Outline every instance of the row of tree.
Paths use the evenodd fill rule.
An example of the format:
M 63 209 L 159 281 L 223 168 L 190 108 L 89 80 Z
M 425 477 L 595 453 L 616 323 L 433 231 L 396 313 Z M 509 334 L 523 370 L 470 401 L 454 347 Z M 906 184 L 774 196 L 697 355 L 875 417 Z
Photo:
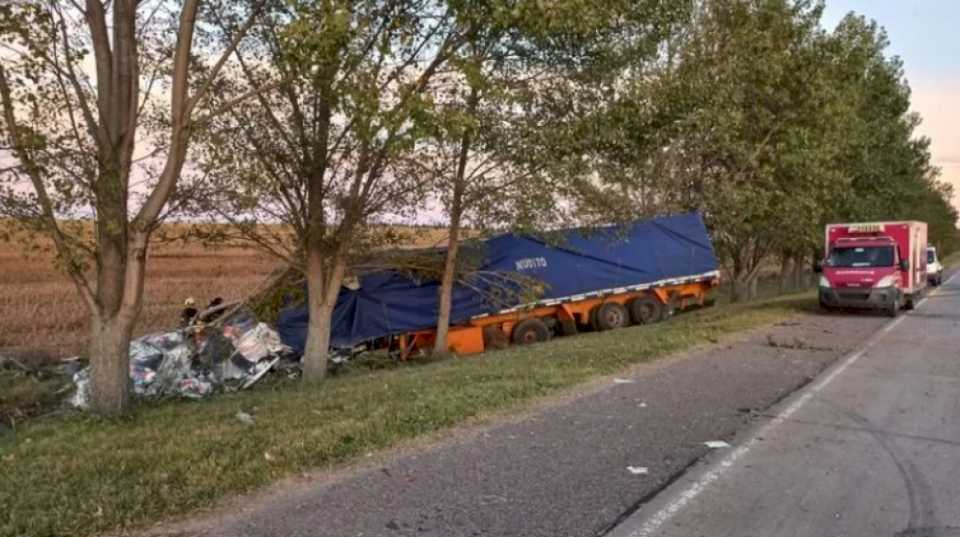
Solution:
M 202 229 L 198 238 L 244 240 L 303 272 L 307 281 L 310 324 L 303 366 L 307 382 L 324 377 L 333 308 L 343 280 L 397 238 L 394 228 L 373 222 L 423 222 L 425 210 L 444 214 L 449 237 L 443 266 L 437 348 L 445 351 L 452 285 L 458 273 L 458 247 L 463 229 L 537 231 L 562 225 L 609 223 L 676 211 L 699 210 L 704 214 L 740 299 L 749 297 L 762 268 L 779 259 L 788 274 L 810 262 L 827 221 L 915 218 L 930 222 L 932 239 L 948 249 L 956 238 L 952 191 L 936 179 L 926 140 L 917 137 L 901 63 L 886 55 L 886 37 L 874 24 L 851 14 L 832 32 L 820 26 L 822 5 L 803 0 L 552 0 L 120 0 L 8 2 L 0 7 L 0 149 L 9 156 L 0 169 L 0 213 L 53 239 L 59 265 L 73 281 L 90 310 L 94 405 L 103 414 L 127 408 L 127 346 L 142 304 L 143 277 L 149 243 L 168 214 L 231 223 Z M 95 234 L 85 234 L 78 222 L 93 217 Z

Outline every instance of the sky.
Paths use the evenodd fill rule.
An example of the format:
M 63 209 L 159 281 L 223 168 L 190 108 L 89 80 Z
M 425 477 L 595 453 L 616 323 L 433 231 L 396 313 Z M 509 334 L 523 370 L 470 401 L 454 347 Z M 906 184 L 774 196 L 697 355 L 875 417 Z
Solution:
M 886 29 L 890 43 L 889 53 L 902 57 L 907 78 L 912 91 L 913 110 L 921 115 L 923 122 L 918 129 L 918 134 L 929 137 L 934 164 L 942 169 L 942 179 L 951 182 L 957 190 L 953 203 L 960 208 L 960 113 L 960 0 L 827 0 L 823 23 L 826 28 L 833 29 L 846 13 L 853 11 L 875 20 Z

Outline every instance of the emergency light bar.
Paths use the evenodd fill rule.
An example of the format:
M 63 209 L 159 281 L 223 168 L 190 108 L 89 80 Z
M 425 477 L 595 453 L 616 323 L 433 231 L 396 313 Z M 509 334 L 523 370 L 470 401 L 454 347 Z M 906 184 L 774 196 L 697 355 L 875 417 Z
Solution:
M 884 232 L 884 224 L 880 223 L 866 223 L 864 224 L 854 224 L 849 226 L 848 231 L 850 233 L 875 233 Z

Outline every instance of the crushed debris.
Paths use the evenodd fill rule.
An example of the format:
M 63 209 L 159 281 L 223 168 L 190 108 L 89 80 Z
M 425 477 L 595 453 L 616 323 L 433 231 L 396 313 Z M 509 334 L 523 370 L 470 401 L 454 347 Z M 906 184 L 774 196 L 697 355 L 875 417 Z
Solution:
M 237 420 L 238 420 L 246 425 L 255 425 L 255 420 L 253 416 L 247 413 L 239 410 L 235 416 Z
M 290 362 L 283 367 L 284 373 L 300 366 L 295 360 L 293 351 L 282 343 L 277 332 L 264 323 L 259 322 L 251 312 L 240 308 L 218 323 L 209 325 L 197 324 L 169 332 L 152 334 L 130 341 L 130 376 L 133 394 L 138 397 L 153 398 L 177 396 L 190 399 L 202 399 L 218 391 L 231 391 L 248 388 L 261 379 L 283 360 Z M 73 381 L 77 389 L 67 401 L 76 408 L 87 408 L 90 403 L 90 377 L 89 366 L 73 372 Z

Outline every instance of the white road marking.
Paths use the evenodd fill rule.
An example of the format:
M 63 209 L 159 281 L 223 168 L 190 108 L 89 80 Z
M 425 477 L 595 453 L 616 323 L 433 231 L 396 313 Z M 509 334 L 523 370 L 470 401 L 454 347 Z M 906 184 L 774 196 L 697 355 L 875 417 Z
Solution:
M 755 435 L 716 464 L 716 466 L 678 494 L 676 498 L 652 516 L 638 529 L 630 533 L 627 537 L 653 537 L 664 524 L 703 492 L 711 484 L 719 479 L 755 446 L 774 429 L 787 420 L 841 374 L 863 356 L 880 338 L 902 322 L 907 316 L 901 316 L 892 320 L 882 329 L 871 337 L 860 350 L 854 352 L 846 357 L 841 364 L 836 367 L 822 379 L 811 386 L 799 397 L 769 422 L 759 429 Z M 959 275 L 959 270 L 944 283 L 949 283 Z M 928 296 L 938 294 L 943 286 L 931 292 Z M 928 299 L 925 297 L 914 306 L 919 307 Z

